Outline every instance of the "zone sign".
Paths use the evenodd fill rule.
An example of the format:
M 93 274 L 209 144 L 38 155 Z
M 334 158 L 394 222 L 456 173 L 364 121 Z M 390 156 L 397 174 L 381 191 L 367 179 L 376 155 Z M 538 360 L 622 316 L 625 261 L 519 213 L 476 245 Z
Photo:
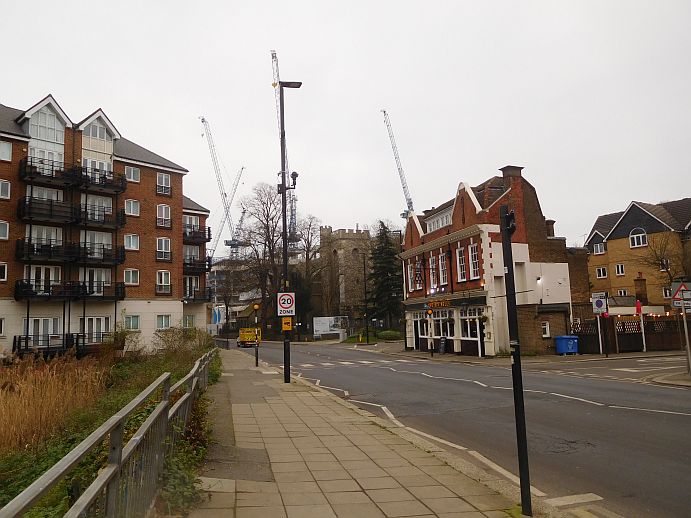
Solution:
M 295 293 L 277 293 L 277 312 L 278 316 L 295 316 Z

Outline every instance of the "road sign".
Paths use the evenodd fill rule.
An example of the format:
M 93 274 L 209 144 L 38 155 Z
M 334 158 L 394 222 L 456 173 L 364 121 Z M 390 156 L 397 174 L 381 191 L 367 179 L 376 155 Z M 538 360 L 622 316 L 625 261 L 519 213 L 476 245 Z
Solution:
M 282 331 L 292 331 L 292 317 L 282 317 Z
M 607 313 L 607 296 L 606 292 L 597 292 L 591 294 L 593 309 L 593 313 L 597 315 Z
M 676 300 L 680 300 L 683 298 L 689 299 L 690 297 L 685 293 L 690 291 L 688 287 L 682 282 L 675 281 L 671 284 L 672 298 Z
M 673 302 L 673 306 L 676 307 L 681 308 L 682 306 L 682 300 L 674 300 Z M 684 302 L 683 300 L 684 306 L 684 307 L 688 309 L 691 308 L 691 300 L 685 300 Z
M 295 316 L 295 293 L 277 293 L 277 312 L 278 316 Z

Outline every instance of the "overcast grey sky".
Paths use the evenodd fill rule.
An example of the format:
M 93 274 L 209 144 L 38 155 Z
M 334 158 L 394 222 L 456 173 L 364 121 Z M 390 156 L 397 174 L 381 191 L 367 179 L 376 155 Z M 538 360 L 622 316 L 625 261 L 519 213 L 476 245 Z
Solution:
M 212 210 L 211 226 L 219 222 L 221 203 L 198 115 L 205 115 L 211 123 L 219 154 L 231 178 L 243 164 L 246 169 L 237 199 L 259 181 L 275 183 L 280 164 L 270 50 L 278 51 L 282 80 L 304 81 L 301 90 L 286 91 L 286 121 L 291 169 L 300 172 L 297 191 L 299 212 L 313 214 L 332 227 L 353 227 L 386 218 L 396 221 L 405 204 L 380 108 L 388 109 L 417 212 L 451 199 L 460 180 L 476 186 L 508 164 L 525 166 L 524 175 L 537 189 L 545 216 L 556 220 L 556 233 L 581 244 L 598 214 L 623 210 L 631 200 L 657 202 L 691 196 L 691 30 L 691 1 L 409 1 L 159 1 L 63 2 L 42 1 L 3 1 L 0 31 L 4 50 L 0 75 L 0 103 L 25 109 L 51 92 L 74 122 L 101 106 L 124 136 L 188 168 L 185 193 Z

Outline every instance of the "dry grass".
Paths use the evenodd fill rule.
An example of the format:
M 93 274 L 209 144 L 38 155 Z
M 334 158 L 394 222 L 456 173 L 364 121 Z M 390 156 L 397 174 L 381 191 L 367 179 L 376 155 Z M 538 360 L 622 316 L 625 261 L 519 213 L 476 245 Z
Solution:
M 96 359 L 86 359 L 78 360 L 67 355 L 47 362 L 42 359 L 29 358 L 17 361 L 7 366 L 0 366 L 0 454 L 30 448 L 62 430 L 65 424 L 72 413 L 90 404 L 100 396 L 105 386 L 107 371 L 107 363 Z

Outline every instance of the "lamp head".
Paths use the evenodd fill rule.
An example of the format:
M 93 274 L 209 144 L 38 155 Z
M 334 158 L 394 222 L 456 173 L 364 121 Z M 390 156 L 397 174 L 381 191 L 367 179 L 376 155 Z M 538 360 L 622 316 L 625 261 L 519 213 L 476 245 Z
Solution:
M 292 180 L 292 187 L 294 188 L 296 184 L 296 181 L 298 177 L 299 176 L 297 172 L 293 171 L 290 175 L 290 176 Z

